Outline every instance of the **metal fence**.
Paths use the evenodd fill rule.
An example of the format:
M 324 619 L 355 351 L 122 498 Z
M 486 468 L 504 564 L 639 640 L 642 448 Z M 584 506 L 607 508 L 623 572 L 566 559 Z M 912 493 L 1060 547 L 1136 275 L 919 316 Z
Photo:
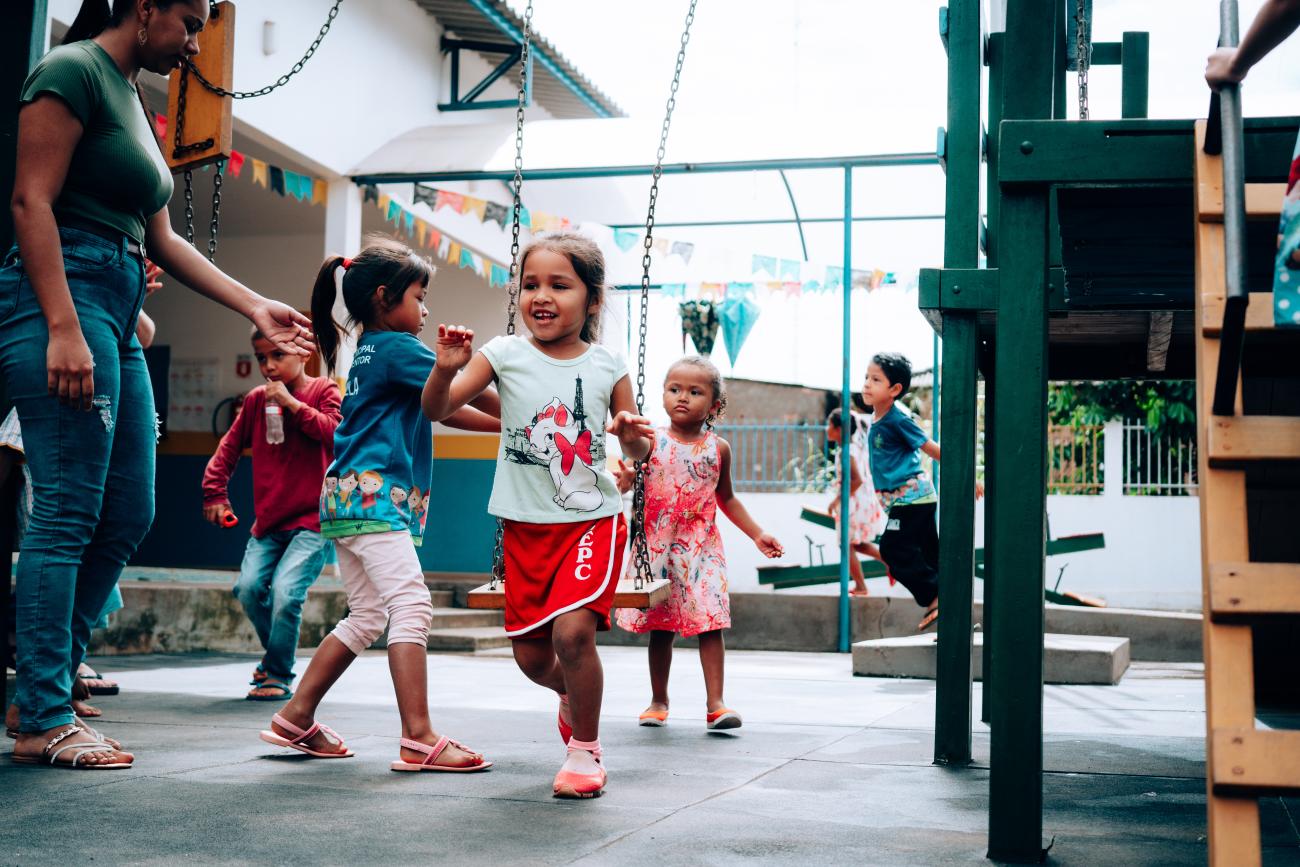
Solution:
M 1157 496 L 1179 496 L 1196 495 L 1198 487 L 1197 472 L 1197 458 L 1195 441 L 1164 434 L 1155 434 L 1141 420 L 1127 420 L 1122 424 L 1124 469 L 1123 490 L 1124 495 Z
M 825 425 L 805 423 L 749 423 L 745 424 L 719 424 L 715 431 L 731 445 L 733 482 L 736 490 L 754 492 L 821 492 L 829 489 L 836 477 L 828 450 Z
M 1049 467 L 1047 493 L 1052 494 L 1083 495 L 1101 495 L 1104 489 L 1104 427 L 1100 425 L 1063 426 L 1049 424 L 1048 440 L 1049 456 Z

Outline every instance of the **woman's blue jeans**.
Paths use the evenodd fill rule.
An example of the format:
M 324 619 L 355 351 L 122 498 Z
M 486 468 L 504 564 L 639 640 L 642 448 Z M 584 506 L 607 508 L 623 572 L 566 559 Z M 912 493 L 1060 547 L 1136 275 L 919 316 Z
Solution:
M 150 527 L 154 515 L 155 417 L 152 389 L 135 325 L 145 293 L 143 262 L 125 244 L 76 230 L 60 229 L 67 280 L 83 334 L 94 359 L 94 399 L 91 411 L 61 404 L 47 389 L 48 326 L 16 248 L 9 252 L 0 271 L 0 366 L 21 422 L 34 499 L 30 525 L 21 545 L 16 584 L 17 656 L 17 701 L 21 710 L 21 731 L 37 732 L 74 722 L 70 691 L 91 632 L 123 568 Z

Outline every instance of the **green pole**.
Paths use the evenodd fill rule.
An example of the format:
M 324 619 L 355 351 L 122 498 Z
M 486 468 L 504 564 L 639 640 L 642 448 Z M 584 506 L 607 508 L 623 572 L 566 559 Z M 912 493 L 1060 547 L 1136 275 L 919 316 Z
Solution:
M 1046 487 L 1046 394 L 1050 235 L 1048 187 L 1040 184 L 1001 184 L 1001 255 L 994 367 L 1000 390 L 994 410 L 999 431 L 991 471 L 996 489 L 1016 493 L 998 502 L 991 560 L 997 572 L 988 603 L 996 612 L 995 630 L 985 639 L 993 643 L 993 682 L 997 691 L 991 701 L 989 858 L 1008 862 L 1037 863 L 1042 861 L 1042 781 L 1044 586 Z M 1004 59 L 1004 119 L 1050 118 L 1052 113 L 1055 16 L 1064 13 L 1059 0 L 1022 0 L 1008 6 L 1006 55 Z M 1037 142 L 1008 142 L 1002 157 L 1012 159 L 1035 153 Z
M 971 675 L 973 584 L 976 367 L 979 325 L 973 312 L 942 312 L 942 356 L 936 335 L 935 438 L 942 443 L 945 484 L 939 498 L 940 549 L 939 590 L 942 612 L 938 626 L 934 760 L 941 764 L 965 765 L 971 761 L 972 680 Z M 982 24 L 980 0 L 949 0 L 948 159 L 946 182 L 944 263 L 947 268 L 976 268 L 978 263 L 980 220 L 979 203 Z M 939 467 L 934 465 L 937 487 Z
M 841 404 L 841 440 L 838 456 L 840 467 L 840 551 L 839 652 L 848 653 L 851 648 L 850 599 L 848 595 L 850 577 L 849 558 L 856 556 L 850 545 L 851 474 L 849 440 L 852 427 L 850 371 L 851 361 L 851 278 L 852 252 L 852 166 L 844 166 L 844 188 L 842 306 L 842 381 Z
M 1150 53 L 1148 32 L 1124 32 L 1122 38 L 1121 61 L 1122 65 L 1121 78 L 1122 103 L 1121 112 L 1123 118 L 1146 118 L 1148 114 L 1149 62 Z

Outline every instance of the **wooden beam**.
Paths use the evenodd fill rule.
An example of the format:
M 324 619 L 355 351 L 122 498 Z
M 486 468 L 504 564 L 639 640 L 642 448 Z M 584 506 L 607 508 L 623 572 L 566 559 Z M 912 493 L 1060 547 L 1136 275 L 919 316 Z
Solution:
M 1263 794 L 1281 794 L 1300 791 L 1300 731 L 1257 730 L 1253 727 L 1216 728 L 1212 735 L 1212 760 L 1209 768 L 1212 784 L 1216 790 L 1224 789 Z
M 1300 460 L 1300 417 L 1237 415 L 1233 416 L 1211 416 L 1208 421 L 1209 459 L 1212 464 L 1270 460 Z
M 1286 563 L 1237 562 L 1209 564 L 1209 592 L 1211 615 L 1217 618 L 1250 615 L 1300 614 L 1300 564 Z
M 1252 183 L 1245 186 L 1246 215 L 1248 219 L 1275 221 L 1279 218 L 1282 204 L 1286 191 L 1286 183 Z M 1201 222 L 1223 222 L 1223 199 L 1221 183 L 1208 184 L 1206 190 L 1198 192 L 1198 216 Z
M 186 75 L 184 68 L 171 74 L 169 83 L 167 137 L 162 150 L 173 173 L 229 158 L 232 147 L 232 98 L 219 96 L 206 88 L 192 74 Z M 215 4 L 207 25 L 197 36 L 200 52 L 193 60 L 195 68 L 212 84 L 227 90 L 233 88 L 233 63 L 235 20 L 235 4 L 227 0 Z M 186 106 L 181 144 L 183 151 L 177 152 L 176 138 L 181 81 L 186 78 Z M 208 146 L 191 150 L 187 147 L 209 142 Z
M 1166 370 L 1169 350 L 1172 339 L 1174 315 L 1172 311 L 1158 311 L 1149 314 L 1149 322 L 1147 344 L 1147 370 L 1153 372 L 1162 372 Z
M 1246 332 L 1259 332 L 1272 331 L 1276 328 L 1274 316 L 1274 300 L 1272 292 L 1251 293 L 1246 315 Z M 1203 336 L 1218 338 L 1221 333 L 1225 307 L 1225 293 L 1221 290 L 1206 295 L 1202 298 L 1203 312 Z

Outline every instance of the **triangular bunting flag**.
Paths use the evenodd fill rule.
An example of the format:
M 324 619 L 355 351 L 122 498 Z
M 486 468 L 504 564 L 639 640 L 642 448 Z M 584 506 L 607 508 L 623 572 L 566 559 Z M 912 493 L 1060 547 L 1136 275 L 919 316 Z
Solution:
M 328 185 L 323 179 L 313 179 L 312 184 L 312 204 L 326 204 L 328 197 Z
M 236 178 L 240 177 L 245 160 L 245 155 L 241 152 L 232 149 L 227 169 L 231 176 Z
M 639 233 L 633 230 L 621 229 L 614 229 L 614 240 L 619 249 L 626 252 L 636 246 L 639 238 Z
M 509 283 L 509 270 L 493 262 L 490 267 L 490 285 L 493 287 L 504 286 Z
M 255 184 L 263 187 L 267 187 L 269 183 L 268 174 L 268 164 L 261 160 L 253 158 L 253 180 Z
M 777 258 L 763 255 L 752 255 L 752 273 L 765 273 L 773 277 L 778 276 L 777 263 Z
M 799 261 L 795 260 L 786 260 L 782 259 L 779 266 L 780 270 L 779 277 L 784 282 L 799 281 L 801 278 L 801 265 Z
M 461 246 L 458 242 L 452 241 L 449 246 L 448 254 L 446 260 L 450 263 L 457 263 L 460 261 L 462 250 Z
M 390 198 L 388 202 L 385 217 L 387 222 L 391 222 L 395 224 L 400 225 L 402 210 L 400 205 L 395 201 Z
M 456 213 L 461 213 L 464 205 L 464 199 L 462 195 L 443 190 L 439 190 L 437 196 L 435 210 L 445 207 L 451 207 Z
M 673 242 L 670 249 L 671 254 L 679 255 L 687 265 L 689 263 L 692 256 L 695 244 L 686 242 Z
M 825 286 L 828 291 L 838 291 L 843 289 L 844 281 L 844 272 L 842 267 L 829 266 L 826 270 L 826 281 Z
M 379 200 L 379 193 L 377 187 L 374 185 L 365 185 L 363 188 L 363 204 L 373 201 L 378 202 Z
M 485 206 L 484 217 L 484 221 L 492 221 L 504 228 L 507 218 L 510 213 L 511 209 L 503 205 L 493 202 L 487 202 Z
M 416 220 L 416 234 L 418 241 L 418 246 L 424 247 L 428 228 L 428 225 L 422 220 Z
M 761 307 L 750 297 L 730 297 L 722 305 L 720 313 L 723 340 L 732 366 L 734 367 L 740 350 L 753 328 L 761 313 Z
M 667 256 L 670 248 L 670 241 L 664 238 L 653 239 L 653 249 L 658 252 L 663 256 Z
M 468 249 L 461 247 L 458 259 L 458 264 L 460 268 L 474 268 L 474 254 Z
M 284 171 L 280 168 L 272 165 L 270 168 L 270 175 L 271 189 L 283 197 L 286 192 Z
M 475 197 L 465 196 L 462 213 L 476 217 L 481 222 L 484 220 L 487 201 Z
M 450 257 L 450 239 L 439 234 L 437 245 L 437 255 L 446 262 Z
M 432 247 L 440 247 L 443 238 L 439 230 L 430 226 L 427 246 Z
M 403 226 L 408 237 L 413 235 L 415 231 L 415 219 L 414 214 L 408 211 L 403 211 L 402 216 Z
M 438 189 L 418 183 L 414 185 L 413 201 L 416 205 L 422 203 L 427 204 L 431 207 L 436 207 Z

